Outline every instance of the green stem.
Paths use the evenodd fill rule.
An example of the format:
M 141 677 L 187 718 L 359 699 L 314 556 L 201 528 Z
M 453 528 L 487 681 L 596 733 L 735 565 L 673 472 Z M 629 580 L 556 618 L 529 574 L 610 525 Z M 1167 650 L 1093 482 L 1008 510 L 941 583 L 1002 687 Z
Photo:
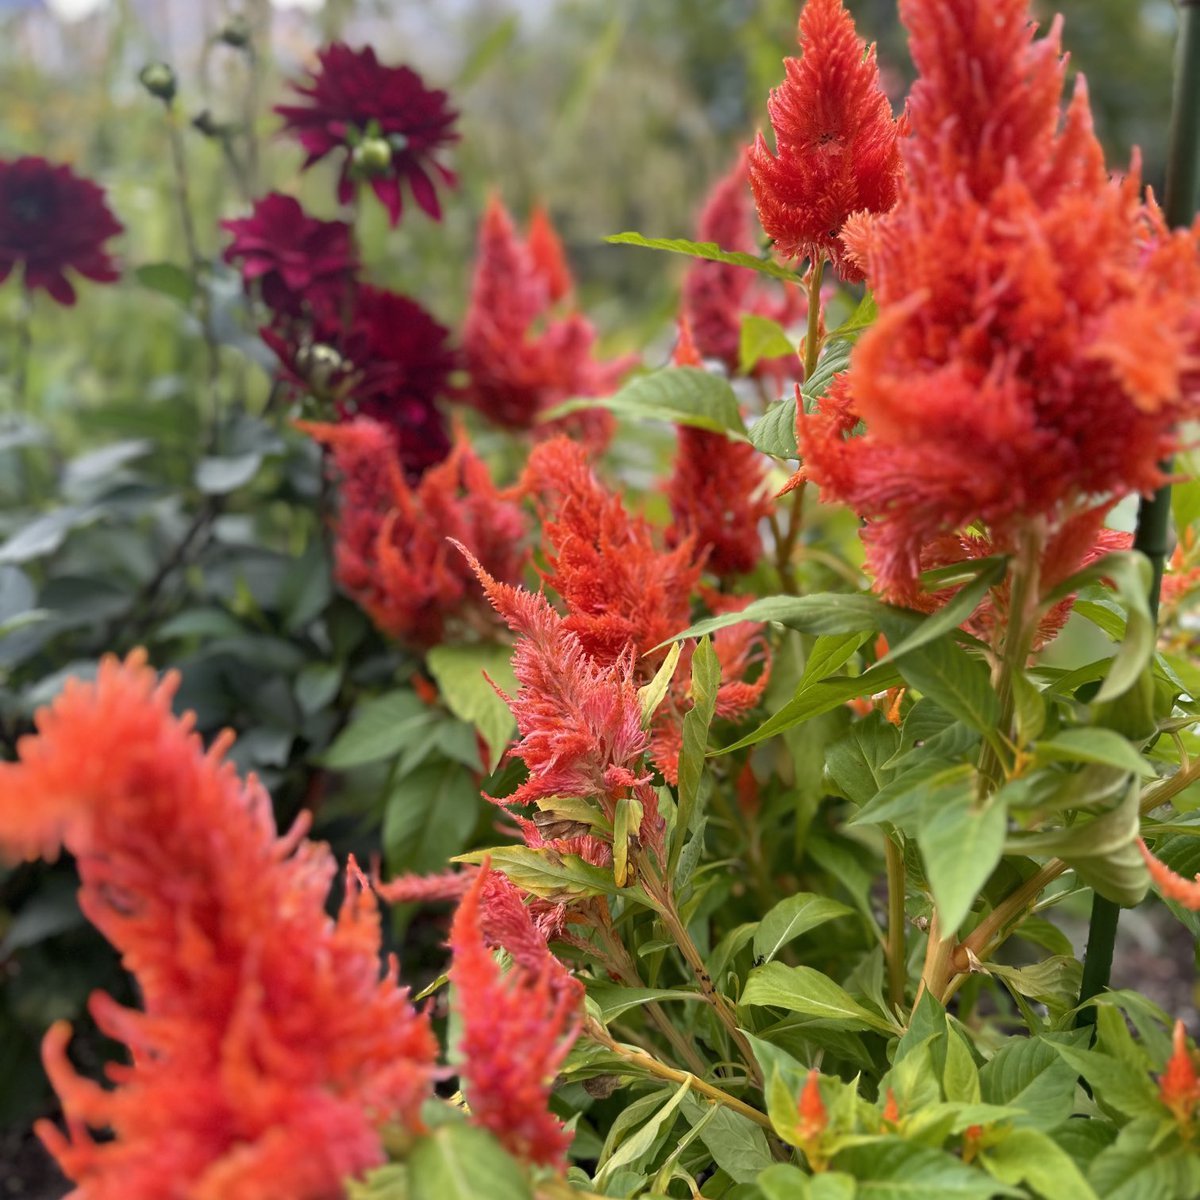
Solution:
M 805 483 L 801 480 L 793 490 L 786 528 L 781 540 L 777 539 L 776 563 L 782 589 L 785 593 L 796 594 L 797 586 L 792 558 L 803 526 L 803 512 Z M 823 255 L 814 261 L 809 273 L 807 302 L 808 306 L 806 335 L 804 345 L 804 380 L 810 379 L 818 363 L 821 345 L 820 329 L 821 307 L 820 295 L 826 261 Z
M 903 852 L 894 836 L 887 836 L 885 843 L 885 852 L 888 902 L 888 924 L 886 949 L 889 1005 L 896 1013 L 903 1007 L 907 981 L 906 916 L 905 898 L 906 874 Z
M 13 382 L 14 406 L 17 412 L 25 411 L 28 401 L 28 393 L 29 369 L 33 347 L 32 320 L 32 298 L 28 290 L 22 289 L 18 302 L 19 306 L 15 324 L 14 349 L 12 376 Z
M 1177 45 L 1176 70 L 1164 196 L 1164 215 L 1170 228 L 1190 225 L 1196 213 L 1197 184 L 1200 179 L 1200 3 L 1196 0 L 1179 0 L 1179 33 Z M 1109 984 L 1120 910 L 1115 903 L 1095 893 L 1089 925 L 1080 998 L 1081 1005 L 1103 991 Z M 1170 515 L 1170 484 L 1141 501 L 1133 547 L 1148 557 L 1153 569 L 1153 578 L 1148 599 L 1153 616 L 1157 619 L 1164 566 L 1168 550 Z M 1095 1023 L 1095 1009 L 1090 1007 L 1080 1011 L 1075 1024 L 1083 1026 Z M 1165 462 L 1164 470 L 1169 472 L 1170 464 Z

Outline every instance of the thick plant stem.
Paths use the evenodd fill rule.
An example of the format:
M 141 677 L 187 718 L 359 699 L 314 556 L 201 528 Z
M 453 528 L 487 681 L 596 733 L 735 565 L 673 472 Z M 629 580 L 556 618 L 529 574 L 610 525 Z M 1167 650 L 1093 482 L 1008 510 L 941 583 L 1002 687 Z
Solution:
M 1170 228 L 1190 225 L 1196 213 L 1197 185 L 1200 180 L 1200 4 L 1195 0 L 1180 0 L 1176 69 L 1164 196 L 1164 215 Z M 1108 987 L 1119 919 L 1119 906 L 1098 894 L 1094 896 L 1085 954 L 1080 999 L 1081 1005 Z M 1170 484 L 1141 501 L 1133 547 L 1147 556 L 1154 570 L 1149 599 L 1152 615 L 1157 618 L 1163 573 L 1168 547 L 1170 515 Z M 1095 1008 L 1081 1008 L 1076 1025 L 1094 1024 Z
M 906 873 L 903 852 L 895 837 L 889 835 L 885 842 L 885 853 L 888 905 L 888 921 L 886 950 L 888 989 L 888 1002 L 895 1013 L 903 1007 L 907 980 L 906 911 Z
M 1007 624 L 1001 642 L 996 647 L 992 682 L 999 702 L 998 730 L 1005 740 L 1013 736 L 1016 678 L 1025 668 L 1036 634 L 1041 608 L 1041 559 L 1047 533 L 1044 521 L 1040 519 L 1027 524 L 1009 571 L 1010 589 Z M 920 991 L 928 990 L 942 1002 L 948 994 L 955 969 L 956 930 L 940 930 L 936 914 L 931 925 Z M 992 739 L 985 739 L 978 764 L 978 805 L 984 805 L 1005 781 L 1005 766 Z
M 693 1090 L 745 1117 L 768 1131 L 773 1129 L 769 1118 L 758 1110 L 691 1073 L 676 1070 L 665 1065 L 643 1052 L 616 1042 L 599 1023 L 589 1018 L 584 1025 L 584 1035 L 651 1075 L 679 1084 L 689 1081 Z
M 784 593 L 795 594 L 797 589 L 794 567 L 792 559 L 803 525 L 803 510 L 806 485 L 802 480 L 793 488 L 786 526 L 781 539 L 777 539 L 776 565 Z M 808 305 L 807 327 L 804 345 L 804 380 L 810 380 L 819 360 L 820 346 L 821 304 L 820 295 L 826 259 L 822 256 L 814 261 L 809 273 L 807 301 Z

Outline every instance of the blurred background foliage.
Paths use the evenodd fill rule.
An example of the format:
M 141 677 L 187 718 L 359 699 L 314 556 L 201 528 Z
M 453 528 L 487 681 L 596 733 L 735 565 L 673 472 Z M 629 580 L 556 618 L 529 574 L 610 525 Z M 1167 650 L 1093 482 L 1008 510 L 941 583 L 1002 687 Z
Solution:
M 439 706 L 427 711 L 408 684 L 421 663 L 382 640 L 331 585 L 319 459 L 311 443 L 290 431 L 271 395 L 270 356 L 257 338 L 235 274 L 221 267 L 219 218 L 243 214 L 251 198 L 273 188 L 294 194 L 317 216 L 335 217 L 331 172 L 323 165 L 306 174 L 270 111 L 320 43 L 335 38 L 374 45 L 383 62 L 407 62 L 454 97 L 462 139 L 453 156 L 462 181 L 439 226 L 414 213 L 391 232 L 378 205 L 365 204 L 359 225 L 365 259 L 376 280 L 410 293 L 452 327 L 466 308 L 476 223 L 492 190 L 519 216 L 541 199 L 563 234 L 588 309 L 615 348 L 644 350 L 651 365 L 665 361 L 684 260 L 602 244 L 603 235 L 629 229 L 660 236 L 688 236 L 707 190 L 765 118 L 766 92 L 781 79 L 781 56 L 793 52 L 798 0 L 337 0 L 294 7 L 260 0 L 0 0 L 0 158 L 30 154 L 68 163 L 102 183 L 126 231 L 117 244 L 126 277 L 114 287 L 83 286 L 75 308 L 33 303 L 27 386 L 15 387 L 26 298 L 16 280 L 0 287 L 0 754 L 10 757 L 33 712 L 71 671 L 87 671 L 101 653 L 148 643 L 155 665 L 182 669 L 181 705 L 196 708 L 202 733 L 233 725 L 242 735 L 235 756 L 273 788 L 283 823 L 307 806 L 340 853 L 384 854 L 389 870 L 434 870 L 470 841 L 480 821 L 478 754 L 470 727 Z M 28 1123 L 51 1105 L 36 1046 L 52 1018 L 82 1022 L 89 990 L 123 990 L 118 965 L 77 913 L 69 869 L 0 869 L 0 1183 L 14 1194 L 57 1195 L 30 1166 Z M 1051 0 L 1064 14 L 1072 69 L 1085 72 L 1111 165 L 1121 168 L 1140 144 L 1149 182 L 1161 183 L 1175 19 L 1170 0 Z M 140 67 L 159 59 L 174 65 L 210 336 L 201 327 L 181 225 L 165 110 L 136 83 Z M 892 0 L 848 0 L 864 36 L 878 40 L 888 88 L 899 108 L 912 73 Z M 407 963 L 436 962 L 440 929 L 408 928 Z M 336 740 L 353 713 L 379 734 L 369 745 Z M 233 19 L 248 22 L 253 55 L 220 41 Z M 105 1047 L 87 1036 L 75 1042 L 99 1061 Z M 649 456 L 670 446 L 666 434 L 639 452 Z M 240 155 L 233 164 L 224 131 L 232 130 Z

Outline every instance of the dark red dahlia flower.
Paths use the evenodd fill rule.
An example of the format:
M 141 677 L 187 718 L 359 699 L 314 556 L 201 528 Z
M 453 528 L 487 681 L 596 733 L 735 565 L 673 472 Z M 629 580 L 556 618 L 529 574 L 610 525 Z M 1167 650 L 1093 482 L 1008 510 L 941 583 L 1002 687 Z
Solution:
M 113 282 L 120 276 L 103 243 L 124 230 L 108 208 L 102 188 L 77 174 L 67 165 L 54 165 L 39 157 L 25 157 L 12 161 L 0 161 L 0 283 L 18 266 L 22 265 L 26 290 L 45 289 L 59 304 L 73 305 L 76 291 L 65 275 L 67 268 L 97 282 Z
M 401 183 L 406 180 L 418 205 L 436 221 L 442 215 L 431 171 L 448 186 L 455 186 L 456 175 L 434 158 L 436 149 L 459 139 L 452 126 L 458 114 L 448 106 L 446 92 L 426 88 L 420 76 L 410 68 L 381 66 L 370 46 L 356 52 L 343 43 L 335 43 L 318 52 L 319 67 L 308 82 L 291 85 L 308 102 L 275 107 L 307 153 L 306 167 L 340 149 L 346 152 L 338 189 L 339 200 L 347 204 L 353 197 L 356 178 L 367 179 L 388 212 L 391 225 L 398 224 L 402 211 Z
M 258 280 L 264 302 L 279 315 L 300 316 L 305 312 L 335 311 L 358 267 L 349 224 L 338 221 L 323 221 L 308 215 L 293 197 L 273 192 L 255 202 L 251 216 L 220 222 L 235 238 L 224 253 L 225 262 L 238 263 L 247 287 Z
M 331 399 L 341 420 L 365 415 L 390 427 L 395 435 L 399 453 L 409 480 L 416 480 L 428 467 L 447 458 L 451 441 L 436 398 L 447 391 L 447 381 L 458 360 L 448 343 L 449 331 L 412 299 L 383 289 L 362 285 L 355 294 L 353 310 L 347 320 L 330 310 L 304 325 L 294 324 L 286 330 L 263 329 L 262 335 L 281 360 L 285 378 L 297 389 Z

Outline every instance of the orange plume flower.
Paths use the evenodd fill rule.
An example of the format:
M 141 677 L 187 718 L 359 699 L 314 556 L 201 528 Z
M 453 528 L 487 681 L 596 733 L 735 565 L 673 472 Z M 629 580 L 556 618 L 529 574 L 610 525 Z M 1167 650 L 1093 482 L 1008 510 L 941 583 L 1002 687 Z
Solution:
M 492 1132 L 513 1155 L 527 1161 L 564 1170 L 571 1137 L 547 1107 L 554 1078 L 578 1034 L 581 1022 L 582 985 L 570 979 L 556 989 L 549 961 L 536 973 L 518 962 L 504 979 L 483 937 L 481 905 L 489 874 L 486 863 L 464 896 L 454 918 L 450 938 L 453 955 L 450 975 L 464 1031 L 459 1045 L 464 1090 L 474 1122 Z
M 853 217 L 842 232 L 849 254 L 867 272 L 881 315 L 857 346 L 850 370 L 821 401 L 816 415 L 798 417 L 804 473 L 828 499 L 842 500 L 867 520 L 868 558 L 885 596 L 911 603 L 924 554 L 936 540 L 982 523 L 996 552 L 1011 551 L 1028 522 L 1043 517 L 1052 535 L 1085 509 L 1157 487 L 1180 421 L 1198 410 L 1194 355 L 1200 329 L 1193 300 L 1200 287 L 1200 259 L 1192 232 L 1167 232 L 1156 209 L 1141 205 L 1137 162 L 1123 181 L 1108 179 L 1081 79 L 1065 115 L 1059 109 L 1065 71 L 1056 24 L 1040 41 L 1034 38 L 1027 0 L 900 0 L 920 76 L 907 107 L 913 135 L 901 144 L 907 171 L 896 208 L 881 217 Z
M 463 335 L 463 348 L 470 379 L 465 400 L 495 423 L 506 428 L 553 433 L 568 430 L 601 449 L 608 443 L 613 427 L 611 413 L 593 408 L 545 426 L 538 426 L 542 412 L 571 397 L 608 395 L 637 360 L 628 357 L 602 363 L 594 358 L 595 329 L 579 312 L 553 318 L 551 308 L 572 289 L 563 250 L 543 210 L 536 210 L 527 240 L 521 240 L 499 198 L 491 197 L 481 225 L 477 263 Z
M 76 1188 L 78 1200 L 150 1200 L 185 1195 L 191 1200 L 330 1200 L 343 1194 L 342 1182 L 385 1159 L 377 1130 L 388 1121 L 419 1127 L 418 1107 L 431 1091 L 437 1048 L 428 1023 L 397 984 L 395 961 L 381 978 L 379 919 L 374 899 L 352 862 L 340 914 L 332 921 L 323 907 L 336 867 L 326 847 L 305 841 L 303 824 L 278 837 L 268 796 L 252 777 L 242 782 L 224 758 L 231 738 L 220 738 L 206 754 L 188 719 L 171 714 L 175 677 L 159 681 L 139 651 L 123 663 L 106 658 L 93 684 L 74 680 L 37 718 L 38 734 L 21 739 L 19 762 L 0 765 L 0 850 L 9 857 L 53 856 L 65 848 L 77 859 L 81 909 L 118 950 L 140 987 L 142 1011 L 127 1010 L 105 995 L 93 995 L 90 1008 L 102 1032 L 128 1046 L 131 1062 L 109 1068 L 110 1090 L 77 1075 L 66 1056 L 70 1028 L 60 1022 L 47 1033 L 43 1057 L 66 1114 L 66 1133 L 44 1121 L 38 1132 Z M 94 1141 L 91 1129 L 111 1131 L 111 1140 Z
M 1182 1020 L 1176 1020 L 1173 1033 L 1173 1052 L 1159 1080 L 1159 1090 L 1162 1101 L 1173 1113 L 1180 1124 L 1184 1126 L 1190 1125 L 1200 1098 L 1200 1083 L 1192 1056 L 1188 1048 L 1186 1031 Z
M 597 662 L 585 652 L 578 637 L 542 595 L 495 581 L 464 547 L 460 546 L 491 604 L 519 636 L 512 666 L 521 690 L 507 700 L 517 721 L 520 738 L 511 751 L 529 767 L 530 778 L 502 802 L 506 805 L 527 804 L 552 795 L 599 797 L 610 815 L 618 794 L 643 781 L 637 767 L 649 744 L 641 720 L 631 654 L 625 653 L 614 663 Z
M 480 592 L 467 565 L 448 543 L 451 538 L 466 544 L 494 575 L 504 580 L 519 579 L 526 557 L 522 547 L 526 525 L 518 507 L 500 498 L 487 469 L 459 432 L 449 457 L 427 470 L 415 486 L 408 484 L 395 453 L 389 429 L 364 417 L 340 424 L 296 423 L 330 451 L 339 479 L 339 510 L 336 525 L 336 577 L 341 586 L 383 632 L 418 648 L 436 644 L 444 638 L 447 626 L 474 610 L 486 612 Z
M 854 213 L 885 213 L 896 203 L 902 172 L 898 146 L 898 127 L 880 83 L 874 47 L 866 48 L 841 0 L 808 0 L 800 16 L 798 38 L 803 51 L 802 59 L 785 58 L 786 79 L 771 95 L 768 109 L 776 140 L 776 155 L 772 155 L 761 132 L 749 152 L 749 172 L 761 224 L 785 257 L 828 257 L 844 279 L 862 279 L 862 268 L 849 256 L 841 235 L 846 220 Z

